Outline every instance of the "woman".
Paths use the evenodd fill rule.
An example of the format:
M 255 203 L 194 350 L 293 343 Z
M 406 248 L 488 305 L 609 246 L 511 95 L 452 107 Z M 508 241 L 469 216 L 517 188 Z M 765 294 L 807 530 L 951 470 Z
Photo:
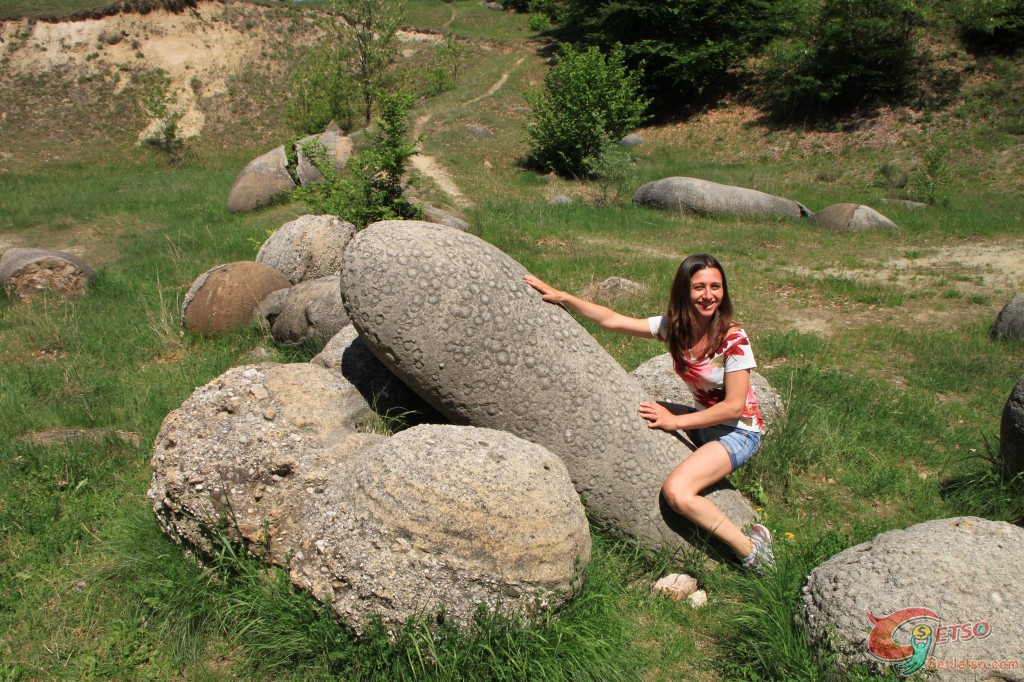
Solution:
M 747 462 L 759 449 L 762 423 L 757 401 L 750 385 L 750 370 L 756 365 L 746 333 L 732 321 L 732 308 L 723 267 L 712 255 L 691 255 L 681 263 L 673 283 L 666 315 L 644 319 L 632 318 L 554 288 L 529 274 L 524 280 L 541 293 L 544 301 L 563 305 L 606 330 L 644 338 L 657 338 L 667 342 L 676 372 L 689 386 L 699 407 L 676 414 L 657 402 L 642 402 L 639 407 L 640 416 L 648 422 L 649 428 L 670 431 L 684 430 L 698 448 L 667 477 L 661 490 L 665 500 L 675 511 L 720 539 L 734 550 L 745 568 L 762 572 L 774 568 L 771 534 L 763 525 L 753 524 L 745 534 L 711 501 L 699 493 Z

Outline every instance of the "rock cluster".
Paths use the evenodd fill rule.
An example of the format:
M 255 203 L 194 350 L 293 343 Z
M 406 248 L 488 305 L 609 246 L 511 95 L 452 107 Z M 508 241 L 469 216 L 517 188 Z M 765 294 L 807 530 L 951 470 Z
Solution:
M 95 274 L 86 263 L 76 256 L 63 251 L 31 248 L 11 248 L 4 251 L 0 261 L 0 285 L 8 297 L 25 298 L 37 293 L 48 291 L 58 293 L 63 296 L 77 296 L 86 293 L 95 281 Z
M 341 273 L 343 302 L 360 336 L 389 369 L 452 422 L 502 430 L 544 446 L 564 461 L 578 490 L 596 516 L 620 531 L 657 548 L 687 548 L 695 533 L 690 524 L 663 505 L 659 491 L 664 478 L 689 452 L 673 435 L 649 429 L 635 407 L 649 396 L 566 311 L 542 302 L 538 293 L 523 282 L 524 268 L 501 251 L 474 236 L 437 225 L 412 221 L 387 221 L 370 226 L 355 236 L 346 251 Z M 736 491 L 723 486 L 708 494 L 741 528 L 756 518 L 750 504 Z

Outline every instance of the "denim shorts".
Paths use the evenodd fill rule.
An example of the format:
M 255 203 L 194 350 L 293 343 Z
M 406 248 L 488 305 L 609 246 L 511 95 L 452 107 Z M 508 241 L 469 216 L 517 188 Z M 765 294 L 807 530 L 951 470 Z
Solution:
M 689 430 L 685 432 L 698 448 L 709 442 L 718 441 L 723 445 L 727 452 L 734 471 L 747 462 L 758 451 L 761 440 L 761 433 L 724 425 L 717 425 L 698 429 Z

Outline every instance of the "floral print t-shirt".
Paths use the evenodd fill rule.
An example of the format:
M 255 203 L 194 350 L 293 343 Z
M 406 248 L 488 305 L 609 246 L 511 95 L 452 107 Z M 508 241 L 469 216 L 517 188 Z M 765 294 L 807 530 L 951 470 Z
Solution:
M 725 400 L 725 373 L 754 368 L 756 364 L 747 335 L 741 328 L 733 327 L 726 336 L 722 343 L 712 354 L 692 363 L 682 365 L 674 361 L 675 371 L 690 388 L 699 409 L 705 409 Z M 748 389 L 743 415 L 735 422 L 724 422 L 723 425 L 746 430 L 760 432 L 763 427 L 763 421 L 751 383 Z M 663 315 L 648 318 L 652 335 L 664 342 L 667 338 L 667 319 Z

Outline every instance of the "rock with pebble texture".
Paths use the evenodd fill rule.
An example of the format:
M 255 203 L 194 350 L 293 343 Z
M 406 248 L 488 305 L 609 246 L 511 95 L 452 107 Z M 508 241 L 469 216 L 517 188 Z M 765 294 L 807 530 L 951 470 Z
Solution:
M 215 335 L 251 323 L 254 310 L 269 294 L 280 289 L 288 288 L 290 284 L 285 276 L 270 266 L 249 261 L 240 261 L 215 267 L 199 276 L 185 296 L 182 308 L 182 322 L 187 329 L 200 334 Z
M 9 297 L 25 298 L 35 294 L 48 291 L 58 293 L 63 296 L 78 296 L 87 292 L 95 281 L 95 274 L 87 264 L 77 256 L 63 251 L 31 248 L 9 248 L 0 257 L 0 285 Z
M 270 235 L 261 247 L 256 257 L 256 262 L 271 266 L 286 276 L 292 284 L 338 274 L 344 251 L 356 230 L 355 226 L 332 215 L 303 215 L 287 223 Z
M 1004 475 L 1008 480 L 1024 472 L 1024 376 L 1022 376 L 1012 390 L 1002 412 L 1000 432 L 1000 452 Z
M 364 229 L 350 242 L 342 267 L 342 297 L 351 319 L 368 346 L 400 379 L 454 422 L 502 430 L 543 445 L 561 458 L 592 512 L 605 523 L 655 548 L 689 547 L 695 530 L 661 502 L 660 487 L 665 478 L 689 452 L 674 435 L 649 429 L 636 408 L 648 395 L 566 311 L 541 301 L 540 295 L 523 281 L 526 270 L 502 252 L 473 235 L 418 221 L 385 221 Z M 748 502 L 736 491 L 722 485 L 708 495 L 741 527 L 757 518 Z
M 335 275 L 299 283 L 289 288 L 272 292 L 257 308 L 254 314 L 266 320 L 275 341 L 288 346 L 312 341 L 325 343 L 350 323 L 341 301 L 339 276 Z
M 853 232 L 880 229 L 893 229 L 897 227 L 895 223 L 885 216 L 868 206 L 849 203 L 842 203 L 832 205 L 816 213 L 811 220 L 816 224 L 831 231 L 846 232 Z
M 721 184 L 689 177 L 670 177 L 642 185 L 633 196 L 633 202 L 640 205 L 687 215 L 775 216 L 795 218 L 807 217 L 811 215 L 810 211 L 798 202 L 751 189 Z
M 930 654 L 938 659 L 977 660 L 1019 660 L 1024 649 L 1024 633 L 1021 628 L 1021 606 L 1024 602 L 1024 582 L 1020 578 L 1020 567 L 1024 561 L 1024 529 L 1005 523 L 970 517 L 933 520 L 881 534 L 874 539 L 841 552 L 811 572 L 801 597 L 811 639 L 829 644 L 836 652 L 841 666 L 862 663 L 878 671 L 888 666 L 877 658 L 878 653 L 888 660 L 910 658 L 912 631 L 917 625 L 927 625 L 936 639 Z M 948 627 L 983 622 L 987 624 L 986 637 L 968 637 L 962 629 L 951 635 Z M 1024 669 L 991 671 L 998 679 L 1024 681 Z M 963 679 L 963 672 L 934 670 L 938 679 Z
M 227 199 L 227 211 L 232 212 L 248 211 L 267 204 L 280 193 L 294 189 L 296 185 L 288 170 L 288 160 L 283 146 L 279 146 L 253 160 L 245 166 L 234 182 Z
M 652 397 L 657 400 L 692 407 L 697 406 L 687 384 L 675 372 L 670 354 L 664 353 L 649 360 L 637 367 L 631 374 Z M 784 408 L 781 398 L 764 377 L 755 370 L 751 370 L 751 382 L 764 422 L 765 433 L 771 433 L 781 422 L 784 417 Z
M 296 174 L 300 182 L 303 186 L 325 182 L 322 174 L 314 165 L 303 151 L 306 144 L 316 141 L 322 145 L 326 153 L 326 160 L 331 164 L 335 173 L 340 175 L 345 169 L 353 153 L 354 145 L 353 141 L 336 129 L 329 129 L 320 134 L 304 137 L 295 144 L 297 161 Z
M 409 388 L 376 357 L 359 336 L 354 326 L 349 324 L 333 336 L 321 352 L 310 361 L 339 374 L 348 382 L 357 388 L 366 401 L 379 413 L 397 418 L 406 425 L 449 423 L 437 410 Z
M 1024 343 L 1024 292 L 1011 299 L 1000 311 L 990 329 L 990 335 L 993 339 L 1010 340 Z

